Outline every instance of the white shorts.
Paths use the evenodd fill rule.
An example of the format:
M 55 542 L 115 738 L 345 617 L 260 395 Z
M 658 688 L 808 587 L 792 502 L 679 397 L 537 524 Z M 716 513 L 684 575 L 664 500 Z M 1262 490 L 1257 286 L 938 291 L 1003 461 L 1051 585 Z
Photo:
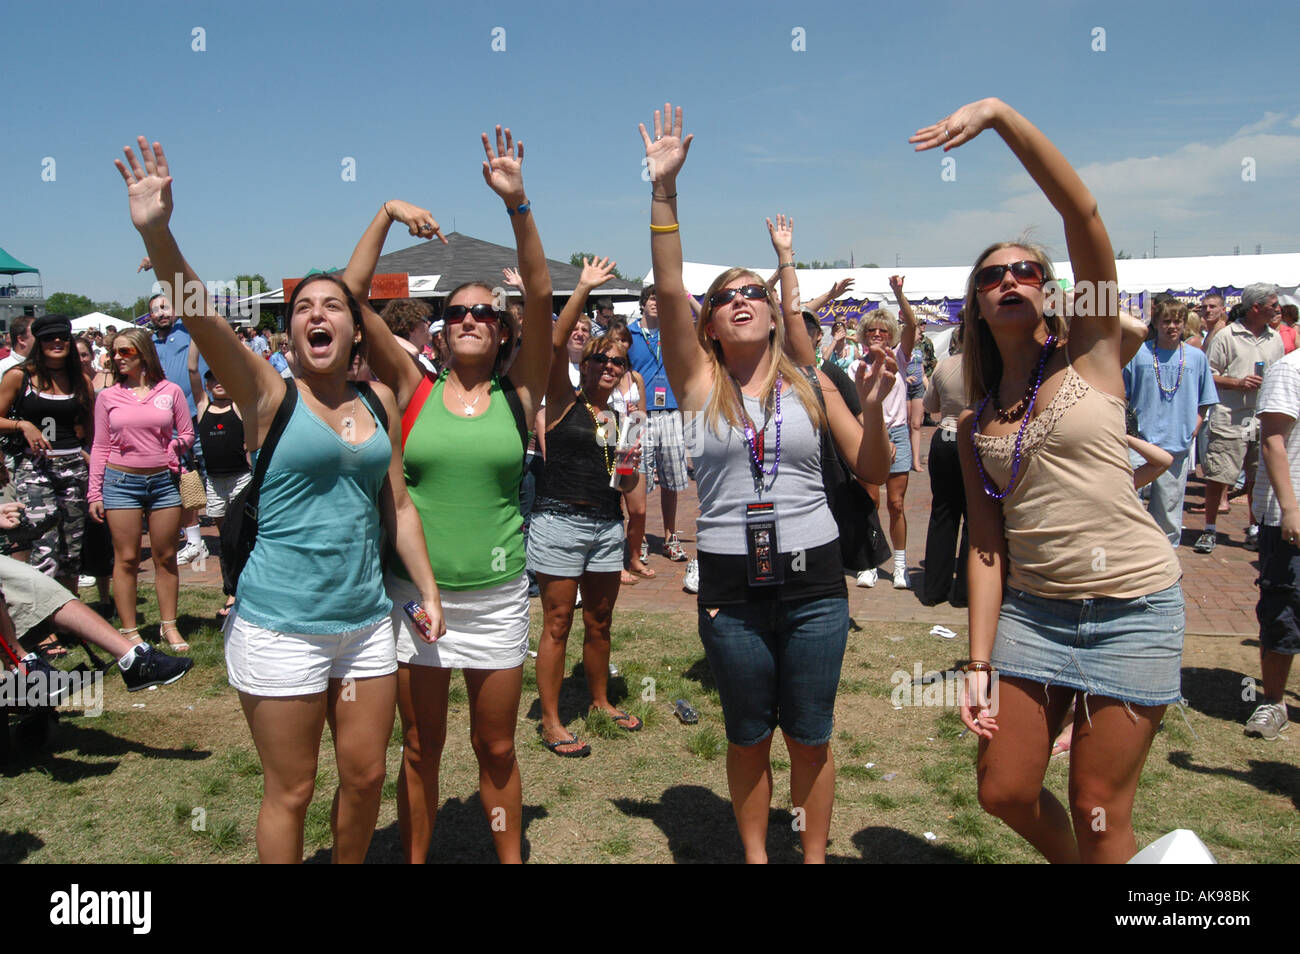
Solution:
M 238 493 L 250 483 L 252 478 L 252 472 L 245 473 L 226 476 L 207 475 L 205 485 L 207 501 L 206 506 L 206 515 L 212 518 L 225 517 L 228 505 Z
M 397 666 L 391 620 L 387 617 L 360 629 L 334 634 L 305 634 L 276 632 L 255 625 L 231 613 L 225 626 L 225 652 L 229 683 L 240 692 L 263 697 L 284 697 L 325 692 L 331 679 L 357 679 L 395 674 Z
M 392 619 L 397 645 L 397 660 L 402 663 L 439 668 L 492 670 L 513 668 L 522 665 L 528 651 L 529 615 L 528 583 L 526 575 L 496 586 L 466 591 L 441 590 L 442 609 L 448 633 L 432 644 L 426 643 L 417 633 L 403 609 L 405 602 L 421 599 L 415 584 L 389 573 L 385 579 L 386 590 L 394 605 Z

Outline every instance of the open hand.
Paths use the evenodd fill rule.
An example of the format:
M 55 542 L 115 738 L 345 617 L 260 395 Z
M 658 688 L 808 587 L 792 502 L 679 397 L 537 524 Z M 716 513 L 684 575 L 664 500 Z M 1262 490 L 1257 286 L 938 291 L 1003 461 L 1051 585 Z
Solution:
M 410 235 L 430 239 L 437 237 L 446 245 L 449 241 L 440 233 L 440 227 L 429 211 L 402 200 L 390 200 L 383 205 L 391 220 L 407 225 Z
M 617 263 L 612 261 L 608 258 L 594 258 L 590 260 L 584 257 L 579 283 L 590 288 L 595 288 L 609 281 L 614 275 Z
M 115 165 L 127 184 L 130 212 L 133 225 L 142 233 L 166 228 L 173 208 L 171 187 L 173 179 L 169 173 L 168 164 L 161 144 L 155 141 L 151 147 L 146 138 L 140 135 L 137 140 L 140 156 L 138 160 L 130 145 L 123 149 L 127 162 L 115 159 Z
M 769 217 L 766 221 L 772 243 L 780 262 L 790 261 L 793 253 L 793 218 L 778 213 L 776 225 Z
M 683 116 L 681 106 L 676 108 L 675 115 L 670 103 L 665 103 L 662 114 L 656 109 L 653 120 L 654 140 L 650 138 L 643 123 L 638 126 L 646 149 L 647 169 L 652 183 L 673 182 L 684 163 L 694 135 L 682 138 Z
M 495 129 L 496 139 L 496 149 L 492 148 L 487 133 L 480 134 L 486 157 L 482 169 L 485 181 L 506 203 L 511 209 L 523 203 L 526 199 L 522 177 L 522 163 L 524 152 L 522 141 L 514 142 L 510 129 L 497 125 Z
M 852 277 L 847 277 L 836 282 L 829 291 L 829 296 L 830 300 L 836 300 L 847 291 L 851 289 L 855 281 Z
M 908 141 L 915 144 L 918 152 L 941 146 L 946 152 L 972 139 L 985 129 L 991 127 L 1004 103 L 994 98 L 988 98 L 965 105 L 933 125 L 918 130 Z
M 502 271 L 504 283 L 512 287 L 523 288 L 523 284 L 521 276 L 517 269 L 510 267 L 504 267 Z
M 889 394 L 898 371 L 897 362 L 893 352 L 875 344 L 869 348 L 857 367 L 855 381 L 861 402 L 865 405 L 871 403 L 879 403 Z

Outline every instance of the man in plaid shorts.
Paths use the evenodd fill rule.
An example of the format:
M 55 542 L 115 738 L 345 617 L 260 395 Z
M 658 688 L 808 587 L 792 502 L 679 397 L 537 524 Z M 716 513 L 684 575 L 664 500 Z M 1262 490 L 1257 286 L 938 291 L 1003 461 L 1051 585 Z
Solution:
M 678 493 L 687 487 L 688 479 L 681 416 L 664 368 L 657 316 L 657 304 L 654 285 L 648 285 L 641 292 L 641 320 L 630 325 L 632 344 L 629 356 L 633 369 L 642 375 L 647 392 L 643 399 L 647 412 L 647 422 L 642 438 L 642 460 L 648 493 L 659 483 L 665 538 L 665 555 L 674 562 L 686 561 L 688 557 L 677 537 L 676 528 Z

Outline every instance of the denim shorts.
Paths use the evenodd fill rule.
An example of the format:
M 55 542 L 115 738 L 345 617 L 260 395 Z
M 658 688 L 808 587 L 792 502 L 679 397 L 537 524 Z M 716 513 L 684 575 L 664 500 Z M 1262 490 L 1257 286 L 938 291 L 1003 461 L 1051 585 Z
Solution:
M 910 430 L 907 424 L 889 428 L 889 439 L 896 449 L 896 454 L 889 471 L 890 476 L 910 472 L 912 464 L 912 450 Z
M 1176 583 L 1162 591 L 1130 599 L 1101 598 L 1078 600 L 1049 599 L 1008 588 L 1002 603 L 991 662 L 1002 676 L 1022 678 L 1044 684 L 1070 687 L 1091 694 L 1143 706 L 1161 706 L 1181 701 L 1180 678 L 1185 619 L 1182 587 Z
M 620 572 L 623 568 L 624 530 L 622 521 L 575 514 L 566 514 L 544 511 L 532 513 L 527 544 L 527 567 L 534 572 L 556 577 L 579 578 L 586 572 Z
M 699 630 L 714 681 L 719 689 L 728 741 L 739 746 L 752 746 L 766 739 L 778 725 L 796 743 L 815 747 L 830 742 L 833 728 L 833 712 L 849 626 L 848 599 L 835 597 L 801 601 L 721 606 L 713 616 L 704 606 L 699 608 Z
M 1300 548 L 1282 540 L 1280 526 L 1261 525 L 1259 529 L 1259 555 L 1260 575 L 1257 581 L 1261 591 L 1255 612 L 1260 626 L 1260 641 L 1264 651 L 1289 655 L 1300 655 Z
M 105 510 L 122 509 L 137 509 L 149 511 L 181 506 L 177 477 L 170 469 L 147 475 L 131 474 L 110 468 L 105 469 L 102 492 L 102 500 Z

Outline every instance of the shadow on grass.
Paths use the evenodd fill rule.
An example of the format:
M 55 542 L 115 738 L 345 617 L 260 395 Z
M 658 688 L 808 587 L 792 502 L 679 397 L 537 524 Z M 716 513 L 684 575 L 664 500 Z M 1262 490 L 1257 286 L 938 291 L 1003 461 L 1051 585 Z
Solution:
M 151 759 L 201 761 L 210 758 L 212 753 L 206 750 L 155 747 L 124 739 L 106 730 L 89 727 L 85 718 L 61 716 L 51 728 L 40 749 L 20 745 L 0 775 L 12 777 L 36 768 L 47 773 L 53 781 L 66 784 L 89 778 L 109 775 L 119 766 L 117 761 L 91 763 L 65 757 L 66 753 L 103 758 L 118 757 L 135 754 Z
M 44 846 L 43 840 L 29 832 L 23 831 L 14 832 L 0 831 L 0 864 L 10 864 L 22 862 L 26 857 Z
M 1169 752 L 1168 760 L 1172 765 L 1189 772 L 1205 775 L 1214 775 L 1234 779 L 1253 786 L 1260 791 L 1289 798 L 1296 809 L 1300 810 L 1300 767 L 1291 764 L 1251 759 L 1246 770 L 1228 767 L 1212 767 L 1194 764 L 1190 753 L 1183 751 Z
M 699 684 L 703 690 L 710 692 L 715 691 L 717 687 L 706 657 L 701 656 L 682 674 L 685 679 L 691 680 Z
M 1182 694 L 1187 699 L 1189 708 L 1210 717 L 1230 722 L 1244 721 L 1249 715 L 1252 705 L 1241 698 L 1247 684 L 1243 682 L 1250 675 L 1226 669 L 1187 667 L 1182 669 Z
M 592 702 L 588 688 L 583 664 L 579 660 L 562 681 L 558 706 L 559 717 L 564 724 L 568 725 L 575 720 L 584 719 Z M 606 693 L 610 702 L 617 706 L 628 697 L 628 687 L 624 677 L 620 675 L 608 677 Z M 534 698 L 526 715 L 528 719 L 540 723 L 542 712 L 540 698 Z
M 964 864 L 969 860 L 946 846 L 931 844 L 922 838 L 898 829 L 880 826 L 872 826 L 860 830 L 852 836 L 853 843 L 860 853 L 860 860 L 870 863 L 885 863 Z
M 427 858 L 428 864 L 492 864 L 498 861 L 488 820 L 484 814 L 480 797 L 476 794 L 466 799 L 451 799 L 443 803 L 439 810 Z M 384 828 L 376 830 L 366 857 L 366 864 L 400 864 L 404 861 L 398 824 L 394 822 Z M 523 809 L 522 859 L 526 862 L 530 859 L 531 846 L 527 836 L 528 826 L 534 821 L 549 816 L 543 806 L 524 804 Z M 331 853 L 330 848 L 322 848 L 306 859 L 305 863 L 329 864 Z

